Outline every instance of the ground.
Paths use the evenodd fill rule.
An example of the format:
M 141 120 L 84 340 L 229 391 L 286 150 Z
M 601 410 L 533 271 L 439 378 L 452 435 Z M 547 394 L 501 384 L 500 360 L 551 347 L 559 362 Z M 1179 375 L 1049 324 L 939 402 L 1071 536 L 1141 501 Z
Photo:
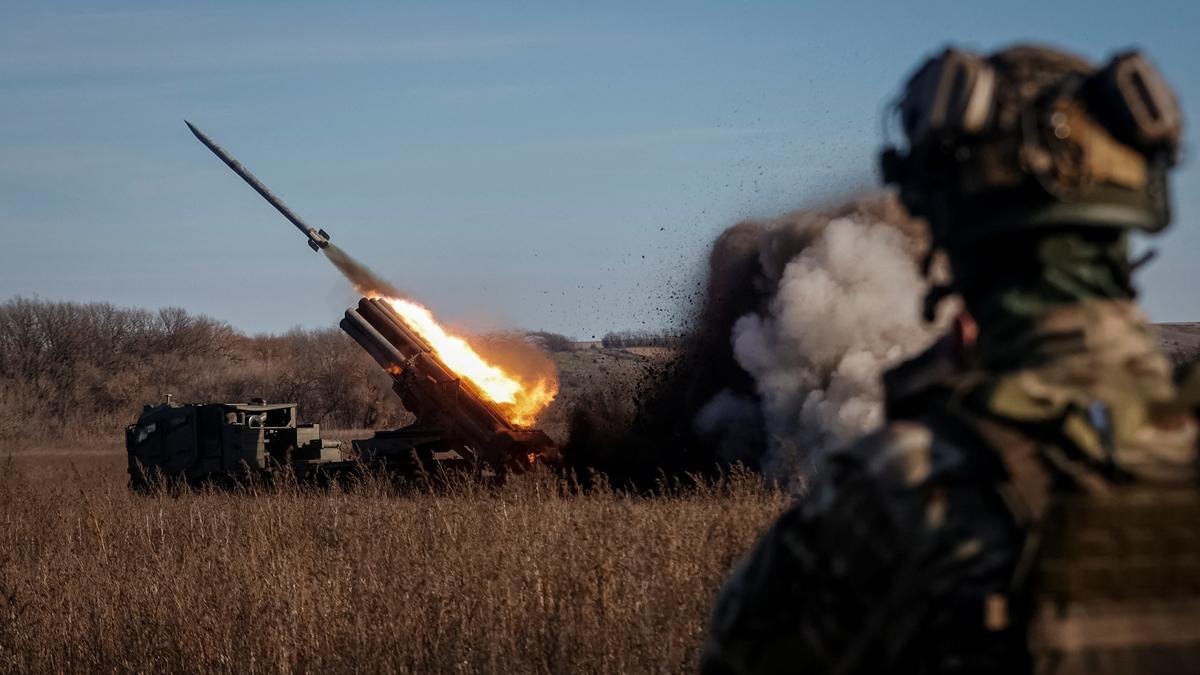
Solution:
M 566 441 L 569 434 L 570 413 L 577 405 L 603 405 L 623 407 L 626 415 L 632 416 L 634 399 L 639 389 L 646 385 L 656 373 L 655 367 L 659 366 L 672 356 L 672 352 L 654 348 L 648 353 L 638 349 L 603 349 L 598 347 L 555 353 L 554 358 L 558 371 L 560 387 L 560 394 L 548 410 L 539 417 L 539 426 L 560 443 Z
M 1164 323 L 1156 325 L 1160 336 L 1160 341 L 1164 350 L 1174 361 L 1179 362 L 1191 361 L 1200 356 L 1200 323 Z
M 651 498 L 608 493 L 574 494 L 550 474 L 523 477 L 499 489 L 467 482 L 443 491 L 395 488 L 369 480 L 349 490 L 263 489 L 252 494 L 204 493 L 138 497 L 125 489 L 123 449 L 110 444 L 1 448 L 0 526 L 0 672 L 101 671 L 199 671 L 596 672 L 676 672 L 694 670 L 713 593 L 729 567 L 785 503 L 747 475 L 704 489 Z

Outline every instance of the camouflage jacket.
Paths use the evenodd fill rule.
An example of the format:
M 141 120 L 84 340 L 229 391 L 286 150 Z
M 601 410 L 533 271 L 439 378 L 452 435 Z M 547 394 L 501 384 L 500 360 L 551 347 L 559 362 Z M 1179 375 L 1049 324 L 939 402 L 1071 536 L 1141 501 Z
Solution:
M 919 369 L 920 385 L 903 390 L 900 400 L 889 400 L 890 421 L 884 428 L 829 456 L 802 499 L 778 520 L 731 576 L 716 603 L 701 669 L 711 673 L 809 672 L 820 673 L 1007 673 L 1031 671 L 1034 662 L 1026 645 L 1031 606 L 1021 591 L 1036 546 L 1031 545 L 1051 495 L 1060 490 L 1102 490 L 1115 481 L 1194 481 L 1196 427 L 1172 384 L 1170 368 L 1135 305 L 1122 301 L 1095 301 L 1060 307 L 1025 335 L 1027 358 L 1020 368 L 1004 372 L 940 367 Z

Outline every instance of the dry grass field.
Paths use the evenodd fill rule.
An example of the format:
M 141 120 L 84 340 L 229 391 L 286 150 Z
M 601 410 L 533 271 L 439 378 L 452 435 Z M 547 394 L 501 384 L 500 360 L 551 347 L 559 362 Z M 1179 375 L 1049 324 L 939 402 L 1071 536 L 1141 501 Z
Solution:
M 752 475 L 738 475 L 698 488 L 674 488 L 654 497 L 597 490 L 582 494 L 548 473 L 520 476 L 499 487 L 459 480 L 438 489 L 367 479 L 343 488 L 264 486 L 242 492 L 192 491 L 180 494 L 134 495 L 126 489 L 124 450 L 105 428 L 133 418 L 123 410 L 151 397 L 139 383 L 91 429 L 53 417 L 37 424 L 4 400 L 95 400 L 95 389 L 71 380 L 63 387 L 16 373 L 0 391 L 0 410 L 12 429 L 45 431 L 43 441 L 0 441 L 0 672 L 346 672 L 679 672 L 694 671 L 713 594 L 726 571 L 787 502 Z M 617 420 L 631 418 L 638 385 L 654 375 L 664 353 L 596 348 L 555 353 L 563 393 L 541 422 L 559 442 L 567 439 L 571 411 L 578 405 Z M 1178 362 L 1200 353 L 1198 324 L 1161 325 L 1163 344 Z M 309 409 L 327 400 L 370 402 L 380 395 L 363 376 L 358 399 L 336 390 L 308 402 Z M 300 334 L 289 336 L 297 353 L 310 354 L 320 339 Z M 341 382 L 347 369 L 332 360 L 327 381 Z M 364 420 L 374 416 L 350 413 L 325 419 Z M 106 439 L 92 445 L 72 439 L 99 434 Z M 347 438 L 370 433 L 362 429 L 327 434 Z M 261 372 L 282 372 L 251 360 Z
M 573 494 L 551 474 L 523 476 L 499 488 L 465 482 L 437 491 L 392 486 L 372 479 L 346 489 L 264 488 L 247 493 L 191 492 L 179 495 L 136 496 L 125 489 L 123 449 L 116 447 L 5 447 L 0 455 L 0 672 L 189 671 L 246 672 L 314 671 L 481 672 L 676 672 L 694 670 L 712 596 L 723 574 L 786 502 L 749 475 L 656 498 L 607 493 Z

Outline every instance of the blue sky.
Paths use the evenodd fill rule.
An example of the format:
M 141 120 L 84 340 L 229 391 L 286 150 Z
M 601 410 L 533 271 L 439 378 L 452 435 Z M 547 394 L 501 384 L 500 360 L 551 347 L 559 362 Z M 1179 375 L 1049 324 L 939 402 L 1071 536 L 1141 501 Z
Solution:
M 1052 41 L 1097 59 L 1127 45 L 1142 45 L 1177 87 L 1192 126 L 1200 119 L 1200 8 L 1195 2 L 1024 2 L 494 3 L 10 2 L 0 10 L 0 299 L 18 295 L 155 307 L 173 304 L 220 318 L 251 332 L 334 325 L 354 296 L 330 265 L 308 250 L 299 234 L 187 133 L 186 117 L 229 149 L 309 222 L 330 232 L 337 243 L 456 323 L 475 328 L 546 328 L 585 338 L 610 330 L 668 325 L 684 311 L 712 235 L 741 218 L 769 215 L 872 186 L 883 105 L 918 59 L 949 41 L 983 50 L 1026 39 Z M 1142 278 L 1147 306 L 1155 320 L 1200 320 L 1200 295 L 1193 292 L 1196 253 L 1200 252 L 1200 166 L 1190 160 L 1175 178 L 1177 224 L 1155 243 L 1163 252 Z

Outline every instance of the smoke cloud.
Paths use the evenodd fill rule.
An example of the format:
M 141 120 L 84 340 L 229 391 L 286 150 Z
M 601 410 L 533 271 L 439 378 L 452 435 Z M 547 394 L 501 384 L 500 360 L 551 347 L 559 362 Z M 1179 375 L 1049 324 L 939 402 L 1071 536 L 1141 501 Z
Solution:
M 812 236 L 810 242 L 785 264 L 766 312 L 743 315 L 733 326 L 731 340 L 736 361 L 754 378 L 767 428 L 770 453 L 764 467 L 769 473 L 792 471 L 801 461 L 815 459 L 822 451 L 847 442 L 882 423 L 880 375 L 885 368 L 925 344 L 932 337 L 919 318 L 919 304 L 925 285 L 911 257 L 905 254 L 903 234 L 887 224 L 845 217 L 829 221 Z M 783 232 L 771 232 L 766 236 L 790 236 L 785 225 Z
M 728 351 L 728 356 L 750 380 L 709 383 L 710 396 L 699 405 L 693 421 L 695 434 L 714 445 L 717 455 L 726 460 L 750 461 L 772 477 L 785 480 L 805 476 L 823 453 L 880 425 L 883 419 L 880 375 L 885 369 L 927 344 L 936 330 L 921 321 L 919 307 L 927 286 L 916 261 L 924 246 L 920 229 L 889 196 L 859 199 L 837 209 L 796 212 L 775 220 L 742 222 L 726 231 L 714 246 L 710 262 L 709 295 L 701 330 L 714 332 L 723 341 L 701 340 Z M 707 354 L 703 360 L 720 360 L 721 354 Z
M 800 210 L 775 219 L 743 221 L 725 230 L 712 244 L 704 295 L 676 359 L 651 375 L 646 386 L 631 397 L 638 403 L 633 419 L 609 412 L 611 406 L 592 405 L 577 407 L 564 455 L 575 469 L 598 470 L 617 481 L 653 489 L 662 475 L 691 477 L 738 461 L 792 487 L 801 487 L 824 454 L 883 423 L 883 393 L 879 381 L 883 371 L 927 345 L 942 329 L 922 322 L 920 308 L 927 288 L 917 263 L 927 247 L 922 223 L 912 220 L 892 195 L 863 196 L 833 208 Z

